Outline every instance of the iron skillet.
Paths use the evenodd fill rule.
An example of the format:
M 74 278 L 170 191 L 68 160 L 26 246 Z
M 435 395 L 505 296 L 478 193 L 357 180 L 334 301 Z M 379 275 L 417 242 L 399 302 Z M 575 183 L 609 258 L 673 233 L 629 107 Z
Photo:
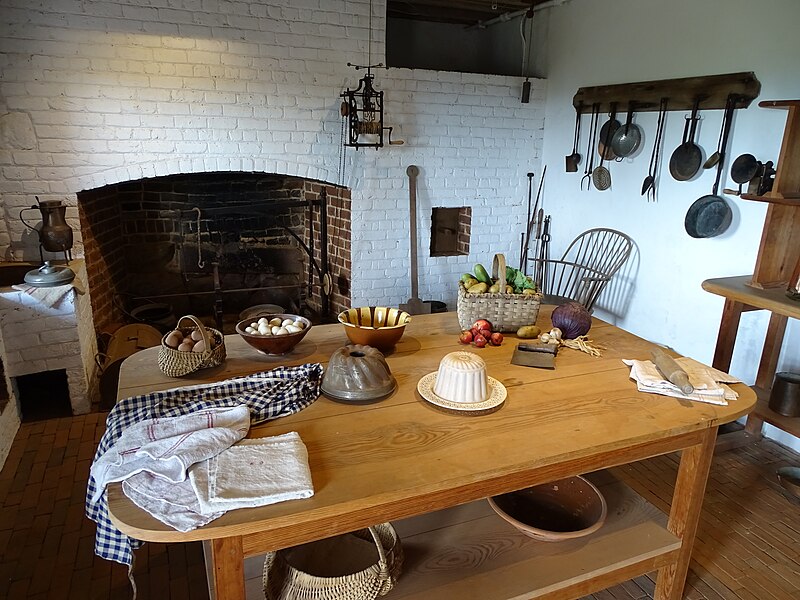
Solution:
M 669 164 L 669 171 L 673 178 L 678 181 L 686 181 L 694 177 L 701 167 L 703 160 L 702 152 L 700 148 L 694 141 L 699 117 L 697 116 L 700 100 L 695 100 L 691 116 L 687 118 L 681 145 L 673 151 Z
M 691 205 L 685 217 L 685 230 L 692 238 L 706 238 L 715 237 L 725 232 L 731 224 L 732 218 L 732 209 L 726 200 L 721 196 L 714 194 L 710 194 L 701 197 Z
M 717 236 L 725 232 L 731 224 L 732 218 L 732 208 L 723 196 L 718 195 L 719 184 L 722 171 L 722 160 L 717 163 L 717 172 L 711 195 L 703 196 L 695 201 L 690 207 L 685 217 L 685 230 L 692 238 L 708 238 Z M 720 145 L 720 155 L 725 156 L 734 110 L 733 103 L 729 100 L 726 106 L 724 117 L 723 132 Z

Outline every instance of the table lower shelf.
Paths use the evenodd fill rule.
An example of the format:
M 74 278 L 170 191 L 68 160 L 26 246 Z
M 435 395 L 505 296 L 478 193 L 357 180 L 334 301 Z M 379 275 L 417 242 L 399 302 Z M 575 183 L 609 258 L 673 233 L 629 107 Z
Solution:
M 497 516 L 485 500 L 478 501 L 393 523 L 402 542 L 405 559 L 400 581 L 387 597 L 410 600 L 450 600 L 454 598 L 489 600 L 554 597 L 579 597 L 657 569 L 673 561 L 681 545 L 680 540 L 666 529 L 667 516 L 608 473 L 604 471 L 588 475 L 602 491 L 608 503 L 608 516 L 605 524 L 597 533 L 577 540 L 555 543 L 539 542 L 525 536 Z M 246 561 L 248 599 L 261 597 L 260 567 L 264 557 L 255 557 Z

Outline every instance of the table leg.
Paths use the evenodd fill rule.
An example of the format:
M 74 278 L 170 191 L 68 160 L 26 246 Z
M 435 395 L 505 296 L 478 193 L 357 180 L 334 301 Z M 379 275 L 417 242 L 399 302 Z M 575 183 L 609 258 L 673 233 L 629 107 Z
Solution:
M 772 312 L 766 334 L 759 366 L 756 377 L 755 386 L 768 393 L 771 389 L 776 371 L 788 320 L 787 316 Z M 747 433 L 760 437 L 765 420 L 754 412 L 747 417 L 745 428 Z
M 715 368 L 725 372 L 729 371 L 741 316 L 744 308 L 744 304 L 740 302 L 727 298 L 724 304 L 712 365 Z
M 659 570 L 655 594 L 655 600 L 681 600 L 691 557 L 693 545 L 699 521 L 707 479 L 714 451 L 717 427 L 707 429 L 701 443 L 682 450 L 679 469 L 668 522 L 668 530 L 681 539 L 681 548 L 676 562 Z
M 242 538 L 237 536 L 211 540 L 211 555 L 213 586 L 215 593 L 215 600 L 245 600 L 245 593 Z

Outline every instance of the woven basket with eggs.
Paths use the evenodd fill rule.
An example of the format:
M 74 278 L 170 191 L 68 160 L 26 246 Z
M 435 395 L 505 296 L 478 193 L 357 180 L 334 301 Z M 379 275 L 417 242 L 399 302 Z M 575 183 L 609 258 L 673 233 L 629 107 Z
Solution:
M 158 364 L 161 371 L 166 375 L 172 377 L 181 377 L 202 369 L 218 366 L 225 362 L 226 352 L 223 335 L 217 330 L 203 325 L 198 318 L 192 315 L 188 315 L 180 318 L 175 329 L 163 337 L 158 355 Z M 181 325 L 186 320 L 191 321 L 194 325 Z

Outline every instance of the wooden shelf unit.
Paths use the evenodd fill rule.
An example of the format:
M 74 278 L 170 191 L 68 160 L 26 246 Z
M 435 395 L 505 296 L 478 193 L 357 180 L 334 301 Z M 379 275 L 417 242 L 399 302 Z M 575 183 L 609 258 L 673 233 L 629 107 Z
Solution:
M 786 287 L 794 269 L 800 259 L 800 100 L 785 100 L 781 101 L 763 101 L 758 104 L 763 108 L 789 109 L 772 190 L 763 196 L 742 195 L 743 199 L 769 203 L 763 229 L 756 263 L 750 285 L 763 288 L 774 287 Z
M 725 301 L 712 366 L 723 371 L 729 371 L 738 330 L 741 313 L 756 310 L 767 310 L 771 313 L 755 383 L 752 387 L 758 397 L 756 406 L 747 419 L 745 430 L 751 434 L 759 437 L 764 421 L 795 436 L 800 438 L 800 417 L 791 418 L 782 416 L 768 408 L 768 399 L 776 371 L 788 318 L 800 319 L 800 302 L 789 299 L 783 289 L 774 288 L 768 289 L 755 288 L 749 285 L 750 276 L 738 276 L 706 280 L 702 284 L 703 289 L 711 293 L 724 297 Z
M 800 319 L 800 302 L 787 298 L 785 291 L 792 274 L 800 267 L 800 100 L 760 101 L 759 107 L 789 109 L 772 191 L 762 196 L 742 195 L 742 199 L 769 203 L 753 275 L 705 280 L 702 285 L 705 290 L 726 298 L 719 330 L 712 366 L 725 371 L 729 370 L 739 324 L 741 313 L 752 310 L 769 310 L 771 313 L 754 388 L 759 398 L 756 407 L 747 420 L 746 432 L 760 437 L 764 421 L 800 438 L 800 418 L 782 417 L 768 408 L 768 400 L 778 363 L 788 318 Z
M 771 195 L 765 195 L 761 196 L 749 194 L 741 194 L 741 198 L 745 200 L 774 204 L 780 204 L 790 206 L 796 206 L 800 205 L 800 194 L 796 195 L 790 194 L 784 194 L 779 196 Z

